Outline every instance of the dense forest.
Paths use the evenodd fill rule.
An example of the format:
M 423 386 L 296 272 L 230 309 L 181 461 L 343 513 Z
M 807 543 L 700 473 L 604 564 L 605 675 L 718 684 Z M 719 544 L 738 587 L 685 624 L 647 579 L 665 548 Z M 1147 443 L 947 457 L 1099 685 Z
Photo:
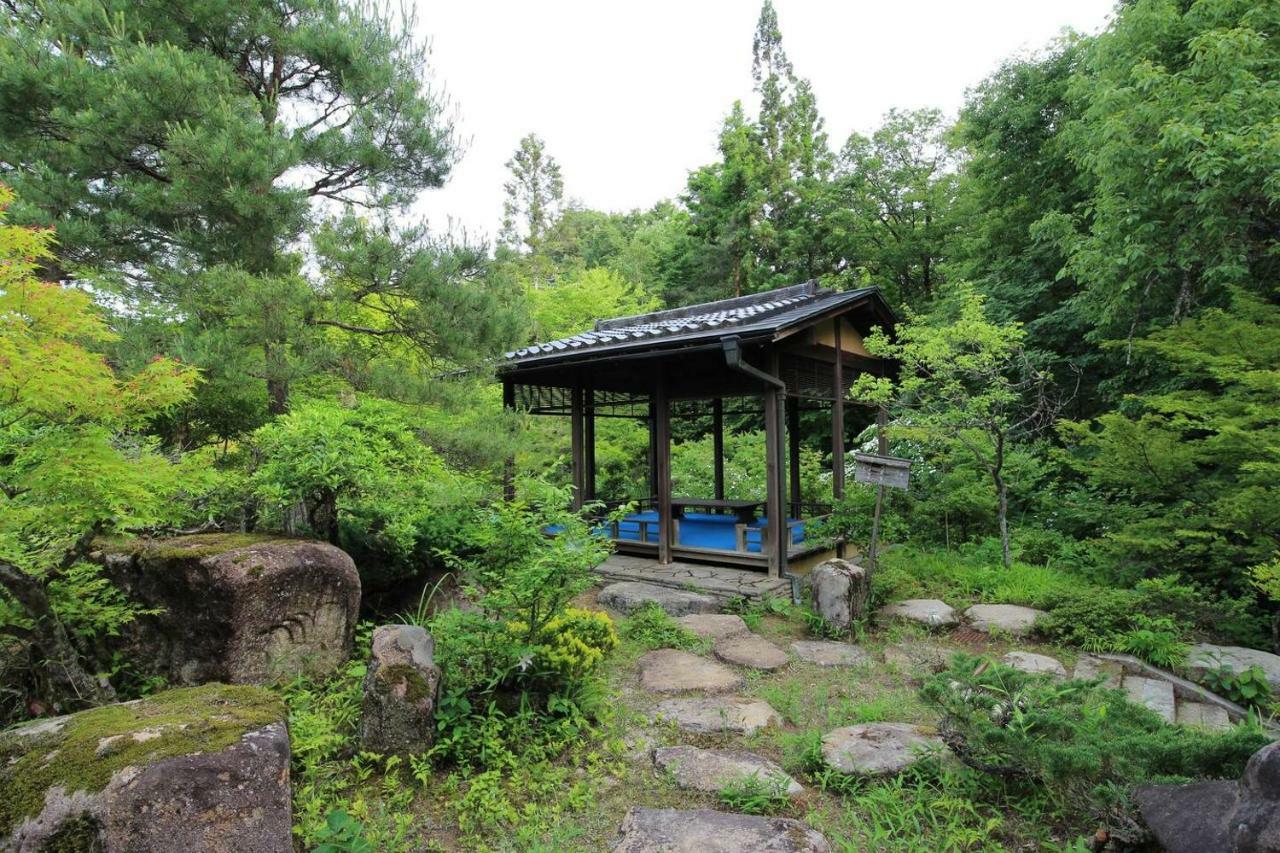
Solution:
M 605 550 L 566 506 L 566 426 L 504 412 L 493 370 L 506 350 L 588 329 L 595 320 L 714 300 L 814 280 L 835 291 L 877 285 L 902 319 L 895 336 L 873 335 L 867 345 L 903 364 L 898 379 L 859 382 L 849 448 L 872 447 L 875 406 L 886 409 L 891 452 L 913 461 L 911 490 L 890 493 L 881 536 L 890 545 L 873 594 L 884 602 L 916 593 L 1001 598 L 1045 609 L 1054 641 L 1174 665 L 1196 639 L 1280 652 L 1280 5 L 1242 0 L 1124 0 L 1098 35 L 1067 34 L 975 82 L 958 117 L 932 109 L 891 110 L 873 132 L 830 139 L 802 57 L 789 55 L 771 2 L 742 54 L 756 97 L 725 106 L 715 161 L 690 172 L 681 195 L 632 212 L 593 210 L 574 202 L 574 172 L 533 131 L 514 145 L 493 245 L 427 229 L 408 214 L 414 200 L 446 183 L 463 150 L 437 83 L 450 69 L 434 67 L 410 20 L 345 0 L 228 0 L 194 3 L 5 0 L 0 28 L 0 560 L 0 721 L 10 722 L 147 694 L 161 686 L 110 640 L 146 613 L 90 557 L 103 541 L 216 532 L 304 535 L 339 546 L 356 560 L 369 619 L 412 610 L 450 570 L 484 591 L 477 611 L 417 612 L 441 642 L 454 734 L 431 758 L 457 771 L 473 816 L 462 835 L 529 822 L 535 837 L 558 821 L 544 803 L 521 818 L 493 804 L 531 784 L 524 765 L 551 760 L 590 727 L 585 714 L 547 711 L 556 725 L 473 699 L 499 684 L 591 704 L 570 689 L 595 660 L 553 663 L 535 679 L 524 666 L 564 623 L 523 615 L 524 644 L 494 640 L 514 614 L 562 612 L 580 586 L 548 591 L 549 562 L 581 575 Z M 295 797 L 300 844 L 359 830 L 325 819 L 339 803 L 371 827 L 393 824 L 399 795 L 384 781 L 384 813 L 360 803 L 336 772 L 352 680 L 337 688 L 294 685 Z M 647 474 L 645 425 L 609 420 L 596 435 L 600 493 L 638 498 Z M 749 414 L 735 419 L 725 445 L 729 496 L 764 493 L 761 424 Z M 678 425 L 672 472 L 678 489 L 706 490 L 713 461 L 705 422 Z M 1066 785 L 1045 824 L 1087 832 L 1114 804 Z M 851 488 L 833 523 L 855 544 L 868 539 L 874 491 Z M 804 451 L 805 496 L 830 497 L 830 450 Z M 502 468 L 516 458 L 522 500 L 501 504 Z M 821 423 L 804 420 L 812 448 L 828 447 Z M 568 532 L 553 543 L 539 534 L 551 524 Z M 963 796 L 992 801 L 980 784 Z

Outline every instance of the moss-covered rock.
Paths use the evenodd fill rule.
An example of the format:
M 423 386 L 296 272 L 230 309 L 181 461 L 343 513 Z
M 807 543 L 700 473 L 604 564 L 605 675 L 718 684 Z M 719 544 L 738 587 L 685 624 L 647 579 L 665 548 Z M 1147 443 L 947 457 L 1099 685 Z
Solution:
M 140 618 L 126 628 L 121 651 L 142 671 L 180 685 L 219 681 L 235 683 L 266 683 L 304 673 L 320 676 L 330 673 L 349 656 L 360 600 L 360 581 L 351 558 L 338 548 L 319 542 L 251 534 L 232 533 L 101 543 L 96 555 L 113 581 L 138 603 L 160 612 Z
M 364 691 L 361 726 L 361 742 L 366 750 L 383 753 L 419 753 L 432 745 L 435 729 L 434 713 L 441 672 L 434 662 L 434 640 L 422 627 L 406 625 L 390 625 L 376 628 L 372 640 L 372 652 L 363 687 Z
M 212 684 L 199 687 L 167 691 L 146 699 L 100 707 L 64 717 L 35 721 L 0 734 L 0 849 L 29 850 L 64 849 L 138 850 L 181 849 L 290 850 L 289 748 L 283 703 L 271 692 L 253 686 Z

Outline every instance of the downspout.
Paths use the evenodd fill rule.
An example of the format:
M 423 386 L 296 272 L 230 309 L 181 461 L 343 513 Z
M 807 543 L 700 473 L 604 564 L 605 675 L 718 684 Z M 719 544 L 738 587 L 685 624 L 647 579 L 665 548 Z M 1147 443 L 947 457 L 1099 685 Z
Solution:
M 722 344 L 726 366 L 732 370 L 779 389 L 785 393 L 786 385 L 783 380 L 746 362 L 743 358 L 740 339 L 735 335 L 723 339 Z M 801 579 L 787 568 L 780 568 L 780 575 L 790 582 L 792 603 L 796 605 L 801 603 L 800 587 Z M 789 545 L 790 535 L 784 523 L 780 537 Z

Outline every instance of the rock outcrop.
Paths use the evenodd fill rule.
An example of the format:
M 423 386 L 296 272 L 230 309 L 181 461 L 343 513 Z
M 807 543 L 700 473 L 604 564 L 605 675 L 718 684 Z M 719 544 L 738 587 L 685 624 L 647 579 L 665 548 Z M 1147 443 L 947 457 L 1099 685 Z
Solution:
M 319 676 L 332 672 L 349 657 L 360 603 L 360 581 L 353 560 L 342 550 L 320 542 L 238 534 L 213 534 L 105 545 L 97 554 L 109 578 L 134 601 L 159 611 L 127 626 L 123 639 L 128 657 L 147 672 L 179 685 L 215 681 L 234 683 L 267 683 L 302 673 Z
M 1255 666 L 1261 669 L 1273 690 L 1280 690 L 1280 655 L 1256 649 L 1234 646 L 1224 646 L 1205 643 L 1192 645 L 1188 655 L 1186 669 L 1191 678 L 1200 680 L 1207 671 L 1228 668 L 1237 674 Z
M 0 849 L 18 851 L 71 850 L 121 851 L 224 850 L 240 853 L 287 853 L 292 850 L 289 771 L 290 753 L 284 706 L 273 694 L 253 686 L 213 684 L 163 692 L 147 698 L 25 724 L 0 734 Z
M 372 654 L 363 684 L 363 697 L 360 736 L 363 749 L 379 753 L 416 754 L 426 750 L 435 740 L 435 711 L 441 672 L 434 662 L 434 639 L 422 627 L 407 625 L 388 625 L 376 628 L 372 638 Z
M 822 563 L 814 568 L 810 574 L 811 600 L 814 611 L 828 623 L 840 630 L 848 630 L 853 622 L 864 617 L 870 597 L 870 577 L 864 568 L 844 559 L 833 559 Z

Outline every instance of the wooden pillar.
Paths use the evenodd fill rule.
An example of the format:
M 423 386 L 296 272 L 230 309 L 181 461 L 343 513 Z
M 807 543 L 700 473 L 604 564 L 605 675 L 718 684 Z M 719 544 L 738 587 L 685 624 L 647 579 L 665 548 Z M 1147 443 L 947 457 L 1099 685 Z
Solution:
M 584 455 L 583 404 L 583 387 L 577 383 L 571 390 L 570 416 L 571 420 L 571 463 L 573 492 L 572 506 L 575 511 L 582 508 L 586 484 Z
M 504 499 L 509 502 L 515 499 L 515 462 L 514 455 L 509 455 L 504 459 L 502 479 Z M 515 410 L 515 395 L 513 382 L 508 379 L 503 379 L 503 407 L 508 414 Z
M 764 396 L 766 447 L 766 515 L 768 524 L 763 545 L 767 556 L 769 575 L 777 578 L 786 569 L 788 536 L 786 524 L 785 499 L 785 452 L 783 440 L 783 426 L 785 418 L 785 389 L 770 385 Z M 775 352 L 771 360 L 771 374 L 778 376 L 778 358 Z
M 798 398 L 791 401 L 791 405 L 786 409 L 789 464 L 789 474 L 788 478 L 791 508 L 790 514 L 799 517 L 802 496 L 800 478 L 800 438 L 799 403 Z
M 842 318 L 836 317 L 834 323 L 834 336 L 835 358 L 833 369 L 833 398 L 831 420 L 833 502 L 839 502 L 845 496 L 845 447 L 843 354 L 841 333 L 843 322 Z M 845 558 L 846 545 L 842 537 L 836 544 L 836 553 L 839 558 Z
M 657 449 L 657 412 L 655 400 L 651 395 L 648 407 L 648 415 L 647 422 L 649 435 L 648 470 L 648 497 L 656 504 L 658 492 Z
M 845 444 L 843 355 L 841 337 L 842 319 L 835 318 L 834 344 L 836 351 L 836 358 L 833 369 L 833 394 L 834 398 L 832 410 L 832 472 L 833 498 L 838 501 L 843 498 L 845 493 Z
M 714 499 L 719 500 L 725 500 L 724 467 L 723 398 L 714 398 L 712 412 L 713 432 Z
M 597 499 L 596 486 L 596 458 L 594 389 L 589 384 L 585 390 L 584 411 L 584 499 L 589 502 Z
M 661 564 L 672 563 L 672 546 L 673 540 L 671 499 L 672 495 L 670 457 L 671 446 L 670 437 L 670 412 L 663 370 L 658 368 L 653 398 L 654 412 L 654 432 L 656 452 L 656 481 L 657 509 L 659 517 L 659 536 L 658 559 Z

